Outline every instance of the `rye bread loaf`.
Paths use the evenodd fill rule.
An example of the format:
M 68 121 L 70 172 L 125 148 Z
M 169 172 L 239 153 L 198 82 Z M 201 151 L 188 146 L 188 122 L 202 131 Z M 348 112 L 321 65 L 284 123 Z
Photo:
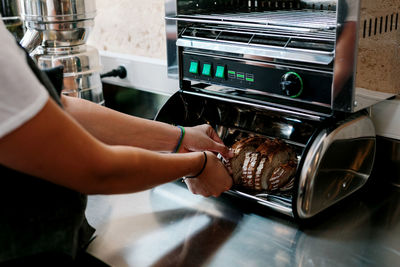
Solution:
M 277 172 L 274 177 L 273 182 L 271 179 L 275 170 L 281 166 L 291 161 L 295 162 L 296 158 L 294 157 L 296 156 L 292 149 L 284 142 L 275 138 L 273 141 L 268 141 L 262 144 L 257 150 L 265 159 L 257 168 L 255 179 L 256 183 L 260 183 L 261 186 L 256 188 L 258 190 L 275 190 L 280 188 L 278 187 L 272 186 L 271 182 L 280 186 L 283 186 L 289 179 L 285 177 L 288 173 L 293 176 L 294 172 Z M 278 174 L 284 175 L 281 178 Z
M 241 184 L 246 187 L 249 188 L 253 188 L 254 190 L 255 184 L 254 185 L 255 180 L 254 179 L 256 168 L 260 160 L 260 153 L 254 152 L 246 152 L 244 163 L 242 169 L 242 174 L 241 178 L 242 180 Z
M 292 178 L 290 178 L 289 182 L 280 188 L 279 187 L 279 191 L 284 193 L 289 191 L 292 190 L 292 189 L 294 185 L 294 180 L 295 180 L 293 176 Z
M 270 178 L 267 183 L 267 190 L 270 191 L 274 191 L 279 189 L 286 185 L 289 181 L 289 180 L 295 173 L 296 169 L 296 165 L 293 161 L 289 161 L 286 163 L 284 163 L 274 169 Z
M 249 137 L 240 140 L 235 143 L 232 147 L 233 153 L 234 153 L 234 157 L 230 160 L 230 166 L 232 170 L 233 176 L 234 184 L 241 184 L 242 180 L 242 172 L 244 164 L 246 153 L 251 152 L 255 152 L 255 151 L 260 144 L 264 142 L 264 139 L 259 137 Z
M 231 168 L 233 173 L 234 184 L 242 186 L 251 189 L 273 191 L 279 189 L 287 184 L 296 171 L 296 155 L 290 146 L 281 140 L 277 139 L 271 139 L 259 137 L 247 137 L 249 138 L 242 139 L 235 143 L 232 147 L 234 153 L 234 157 L 230 161 Z

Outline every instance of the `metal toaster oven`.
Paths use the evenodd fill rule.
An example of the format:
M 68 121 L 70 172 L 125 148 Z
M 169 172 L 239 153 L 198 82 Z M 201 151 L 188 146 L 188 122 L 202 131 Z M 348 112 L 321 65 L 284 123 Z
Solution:
M 284 192 L 274 192 L 249 190 L 235 185 L 228 193 L 299 219 L 308 219 L 362 187 L 369 178 L 374 160 L 376 142 L 374 126 L 369 117 L 368 107 L 397 94 L 400 89 L 395 66 L 399 60 L 398 37 L 398 13 L 400 1 L 348 0 L 193 0 L 166 1 L 166 17 L 168 65 L 169 76 L 179 78 L 180 90 L 169 99 L 156 117 L 159 121 L 188 126 L 203 123 L 212 125 L 228 147 L 242 138 L 253 136 L 282 139 L 296 152 L 297 166 L 292 189 Z

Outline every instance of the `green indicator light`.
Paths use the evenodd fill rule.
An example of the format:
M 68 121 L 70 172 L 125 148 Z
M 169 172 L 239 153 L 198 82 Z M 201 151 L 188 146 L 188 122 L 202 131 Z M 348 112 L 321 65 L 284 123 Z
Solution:
M 215 77 L 222 78 L 226 77 L 225 76 L 225 67 L 223 66 L 217 66 L 216 73 L 215 72 Z
M 211 64 L 203 64 L 202 75 L 207 76 L 211 76 Z
M 296 76 L 299 80 L 300 82 L 300 89 L 298 93 L 295 95 L 290 97 L 295 98 L 296 98 L 300 96 L 302 94 L 304 85 L 303 86 L 303 81 L 301 77 L 298 73 L 294 72 L 288 72 L 288 74 L 292 74 Z
M 198 74 L 198 65 L 199 65 L 197 61 L 191 61 L 190 66 L 189 72 L 194 74 Z
M 234 71 L 228 70 L 228 74 L 232 74 L 235 75 L 237 73 Z
M 242 74 L 237 74 L 238 79 L 239 78 L 243 78 L 243 80 L 245 76 Z
M 253 82 L 254 82 L 254 79 L 252 78 L 246 78 L 246 81 Z

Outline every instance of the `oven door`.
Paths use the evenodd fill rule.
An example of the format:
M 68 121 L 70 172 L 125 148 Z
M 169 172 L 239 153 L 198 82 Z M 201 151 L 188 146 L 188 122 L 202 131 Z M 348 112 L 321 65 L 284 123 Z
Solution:
M 297 158 L 297 170 L 294 176 L 293 187 L 287 191 L 279 191 L 272 192 L 248 190 L 235 184 L 227 193 L 234 196 L 251 201 L 256 205 L 266 206 L 280 213 L 299 219 L 310 218 L 358 189 L 366 182 L 371 172 L 375 151 L 375 135 L 373 126 L 368 116 L 364 113 L 354 114 L 344 120 L 293 111 L 272 106 L 242 101 L 219 95 L 207 94 L 200 90 L 194 90 L 188 91 L 180 91 L 173 95 L 162 108 L 156 116 L 156 120 L 177 125 L 192 126 L 205 123 L 211 125 L 227 146 L 232 146 L 236 141 L 249 136 L 260 136 L 273 139 L 278 138 L 284 141 L 295 151 Z

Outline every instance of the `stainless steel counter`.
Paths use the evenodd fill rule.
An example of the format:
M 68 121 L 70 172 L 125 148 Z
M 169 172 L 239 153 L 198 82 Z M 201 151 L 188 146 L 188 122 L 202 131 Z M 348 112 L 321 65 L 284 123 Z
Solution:
M 181 183 L 177 182 L 160 186 L 154 189 L 135 194 L 108 196 L 89 196 L 87 214 L 89 222 L 97 228 L 97 237 L 89 247 L 89 252 L 112 266 L 292 266 L 400 266 L 400 190 L 390 187 L 372 185 L 318 216 L 305 224 L 299 224 L 288 218 L 275 213 L 266 208 L 256 208 L 233 197 L 225 195 L 217 199 L 192 195 Z

